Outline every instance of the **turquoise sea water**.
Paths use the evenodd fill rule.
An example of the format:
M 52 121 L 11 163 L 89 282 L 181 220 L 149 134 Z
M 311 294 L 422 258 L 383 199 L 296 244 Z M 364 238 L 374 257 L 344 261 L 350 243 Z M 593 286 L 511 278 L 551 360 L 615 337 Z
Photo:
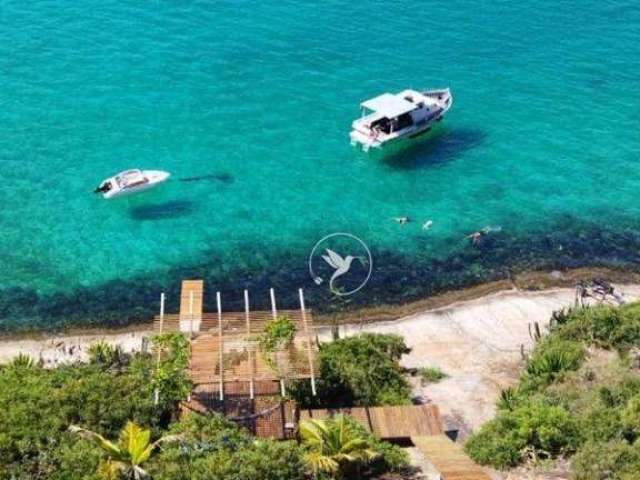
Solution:
M 55 325 L 71 321 L 119 323 L 149 315 L 162 289 L 175 295 L 180 278 L 200 275 L 234 301 L 247 286 L 259 300 L 275 285 L 286 303 L 299 285 L 306 287 L 315 308 L 323 308 L 321 287 L 313 285 L 307 271 L 307 257 L 316 240 L 335 231 L 353 232 L 371 247 L 375 261 L 371 282 L 352 300 L 358 304 L 410 299 L 442 289 L 506 275 L 509 269 L 597 264 L 634 266 L 640 250 L 640 4 L 630 1 L 451 2 L 171 1 L 1 1 L 0 9 L 0 328 Z M 362 100 L 386 91 L 451 86 L 455 104 L 445 121 L 426 138 L 383 153 L 366 154 L 350 146 L 347 132 Z M 101 179 L 132 166 L 172 171 L 173 181 L 150 193 L 108 202 L 90 193 Z M 463 236 L 486 225 L 502 227 L 479 246 L 472 246 Z M 391 219 L 405 214 L 416 221 L 401 227 Z M 428 218 L 434 221 L 430 231 L 419 228 Z M 204 175 L 200 181 L 179 180 Z

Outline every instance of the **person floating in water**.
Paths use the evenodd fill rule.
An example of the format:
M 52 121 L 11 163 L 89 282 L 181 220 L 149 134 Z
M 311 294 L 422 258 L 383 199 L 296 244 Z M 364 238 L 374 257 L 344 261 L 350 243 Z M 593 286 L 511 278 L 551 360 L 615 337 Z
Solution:
M 465 238 L 470 239 L 473 245 L 479 245 L 482 239 L 487 233 L 486 233 L 483 228 L 482 230 L 477 231 L 470 234 L 465 237 Z
M 396 217 L 393 219 L 401 225 L 405 225 L 405 224 L 410 222 L 411 220 L 410 218 L 406 216 L 401 216 L 403 217 Z
M 481 229 L 466 236 L 465 238 L 470 239 L 473 245 L 479 245 L 483 238 L 487 235 L 492 232 L 499 232 L 503 229 L 500 226 L 496 227 L 486 226 Z
M 433 224 L 433 222 L 432 220 L 428 220 L 422 225 L 422 229 L 425 230 L 429 230 Z

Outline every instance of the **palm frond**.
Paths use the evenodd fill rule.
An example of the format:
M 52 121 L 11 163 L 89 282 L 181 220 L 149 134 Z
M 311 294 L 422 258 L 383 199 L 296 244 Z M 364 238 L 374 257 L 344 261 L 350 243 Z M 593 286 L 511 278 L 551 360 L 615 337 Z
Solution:
M 119 446 L 97 433 L 75 425 L 70 425 L 69 431 L 78 435 L 83 438 L 92 442 L 112 457 L 120 458 L 123 453 Z

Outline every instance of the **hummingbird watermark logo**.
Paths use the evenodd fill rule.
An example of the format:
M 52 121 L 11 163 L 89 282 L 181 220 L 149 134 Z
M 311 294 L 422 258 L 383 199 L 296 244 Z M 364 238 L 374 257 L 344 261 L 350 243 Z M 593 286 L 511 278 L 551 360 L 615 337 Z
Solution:
M 372 257 L 369 249 L 363 241 L 352 234 L 339 232 L 327 235 L 315 244 L 309 257 L 309 272 L 316 285 L 327 284 L 332 293 L 339 296 L 345 296 L 353 294 L 360 290 L 368 281 L 372 272 Z

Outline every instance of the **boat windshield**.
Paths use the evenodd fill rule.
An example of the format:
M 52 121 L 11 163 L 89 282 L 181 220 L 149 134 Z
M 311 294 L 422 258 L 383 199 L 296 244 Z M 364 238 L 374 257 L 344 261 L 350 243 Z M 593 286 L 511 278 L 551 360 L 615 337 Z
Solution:
M 148 179 L 144 176 L 140 170 L 129 170 L 122 173 L 116 176 L 116 180 L 120 188 L 127 188 L 146 183 L 148 182 Z

